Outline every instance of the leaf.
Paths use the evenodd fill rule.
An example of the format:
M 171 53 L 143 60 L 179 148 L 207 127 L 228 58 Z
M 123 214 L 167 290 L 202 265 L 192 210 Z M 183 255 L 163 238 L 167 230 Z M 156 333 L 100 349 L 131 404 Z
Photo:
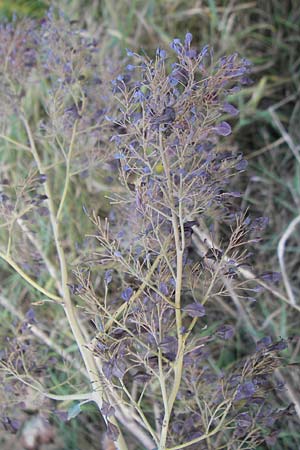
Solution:
M 186 305 L 183 309 L 183 311 L 187 313 L 190 317 L 202 317 L 206 315 L 205 309 L 203 305 L 199 303 L 194 303 Z
M 241 159 L 236 165 L 235 167 L 236 169 L 241 171 L 246 169 L 248 165 L 248 164 L 247 160 L 243 159 Z
M 244 399 L 247 399 L 253 396 L 256 391 L 256 387 L 252 381 L 246 381 L 238 386 L 238 387 L 234 400 L 237 401 Z
M 234 106 L 233 105 L 228 103 L 224 103 L 223 106 L 223 111 L 224 111 L 233 116 L 235 116 L 239 114 L 239 110 Z
M 223 340 L 228 340 L 232 338 L 234 334 L 234 330 L 232 326 L 228 325 L 223 325 L 218 329 L 216 333 L 219 338 Z
M 177 352 L 177 339 L 173 336 L 166 336 L 158 345 L 160 349 L 164 352 Z
M 237 427 L 249 429 L 252 424 L 252 419 L 250 415 L 248 413 L 244 412 L 242 413 L 240 413 L 236 418 Z
M 70 420 L 74 418 L 80 414 L 81 410 L 81 403 L 76 403 L 70 407 L 67 412 L 68 415 L 67 420 Z
M 112 274 L 113 270 L 111 269 L 110 269 L 106 271 L 104 276 L 104 280 L 106 285 L 110 284 L 112 280 Z
M 223 121 L 224 122 L 220 122 L 215 128 L 215 130 L 217 134 L 222 136 L 226 136 L 230 135 L 232 131 L 231 127 L 227 122 Z
M 122 292 L 121 297 L 121 298 L 127 302 L 129 301 L 133 293 L 133 289 L 130 287 L 128 287 Z
M 126 371 L 126 365 L 124 361 L 119 358 L 116 358 L 114 361 L 112 369 L 112 375 L 120 379 L 122 379 Z

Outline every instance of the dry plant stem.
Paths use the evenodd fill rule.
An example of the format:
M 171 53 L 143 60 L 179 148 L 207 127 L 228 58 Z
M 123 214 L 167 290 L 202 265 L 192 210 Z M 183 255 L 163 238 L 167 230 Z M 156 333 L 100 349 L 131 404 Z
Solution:
M 78 364 L 77 360 L 75 360 L 71 355 L 67 353 L 41 330 L 37 326 L 32 324 L 30 327 L 31 332 L 39 339 L 43 342 L 50 348 L 51 348 L 66 361 L 72 365 L 77 371 L 81 372 L 84 377 L 88 376 L 84 368 Z M 13 305 L 4 296 L 0 295 L 0 304 L 14 316 L 18 318 L 20 321 L 24 321 L 25 317 L 19 310 L 15 309 Z
M 121 409 L 117 409 L 115 415 L 117 419 L 117 420 L 141 442 L 145 449 L 146 450 L 151 450 L 154 448 L 154 444 L 152 441 L 144 431 L 141 427 L 139 427 L 135 421 L 131 419 L 131 418 L 127 409 L 122 415 Z
M 297 93 L 295 96 L 294 94 L 284 99 L 268 109 L 271 116 L 274 122 L 278 128 L 283 138 L 299 163 L 300 163 L 300 155 L 298 147 L 296 146 L 288 132 L 286 131 L 279 118 L 275 110 L 287 103 L 293 100 L 297 97 Z
M 18 224 L 27 237 L 34 246 L 43 260 L 46 267 L 50 275 L 54 281 L 59 292 L 61 296 L 62 295 L 62 291 L 58 278 L 56 271 L 56 269 L 48 258 L 43 250 L 41 245 L 39 241 L 35 238 L 34 234 L 29 230 L 23 220 L 19 218 L 17 221 Z
M 114 405 L 115 411 L 115 415 L 118 421 L 123 424 L 126 429 L 131 432 L 133 436 L 143 444 L 144 448 L 148 450 L 152 450 L 155 446 L 155 440 L 152 440 L 149 436 L 143 429 L 148 427 L 146 425 L 140 418 L 132 409 L 131 407 L 127 407 L 118 393 L 114 390 L 112 386 L 108 385 L 107 387 L 107 391 L 105 392 L 107 401 Z
M 16 271 L 24 280 L 34 288 L 50 299 L 60 303 L 62 300 L 62 298 L 52 293 L 46 289 L 41 286 L 22 270 L 22 268 L 8 256 L 2 252 L 0 252 L 0 258 L 2 259 Z
M 124 391 L 128 398 L 130 399 L 131 405 L 133 405 L 136 410 L 141 417 L 142 420 L 145 426 L 151 435 L 156 445 L 158 445 L 158 441 L 157 437 L 145 415 L 143 411 L 140 407 L 132 397 L 132 396 L 122 381 L 121 379 L 121 384 Z
M 298 416 L 300 419 L 300 404 L 299 397 L 295 391 L 292 386 L 289 382 L 286 377 L 283 376 L 279 369 L 277 369 L 275 373 L 275 376 L 278 381 L 282 383 L 283 382 L 286 388 L 285 393 L 288 398 L 289 396 L 289 400 L 295 405 L 295 409 Z M 230 294 L 232 298 L 237 297 L 234 290 L 234 286 L 228 281 L 227 280 L 228 285 L 228 289 Z M 248 327 L 251 326 L 253 331 L 254 329 L 249 321 L 249 318 L 248 318 L 246 313 L 242 315 L 242 319 L 246 323 Z M 254 337 L 255 331 L 252 334 Z
M 264 321 L 260 328 L 262 330 L 264 330 L 269 327 L 271 323 L 272 323 L 274 319 L 281 315 L 284 308 L 284 304 L 283 306 L 280 306 L 269 315 L 268 316 Z
M 296 301 L 293 292 L 286 270 L 284 259 L 285 245 L 290 236 L 294 231 L 296 227 L 300 222 L 300 214 L 295 218 L 294 218 L 285 231 L 282 236 L 278 244 L 277 251 L 280 266 L 283 280 L 288 297 L 292 305 L 296 305 Z
M 1 134 L 0 133 L 0 138 L 6 141 L 11 144 L 15 145 L 16 147 L 26 151 L 31 152 L 31 151 L 30 147 L 19 142 L 5 135 Z
M 299 397 L 287 379 L 287 378 L 282 375 L 279 369 L 277 369 L 275 373 L 275 375 L 276 379 L 282 383 L 283 382 L 286 388 L 285 392 L 287 397 L 289 397 L 290 401 L 295 405 L 295 409 L 298 416 L 300 419 L 300 404 Z M 228 289 L 230 294 L 232 298 L 237 297 L 234 290 L 234 287 L 230 281 L 227 281 L 228 285 Z M 248 318 L 246 313 L 242 315 L 242 319 L 246 323 L 248 327 L 251 326 L 253 331 L 254 329 L 249 321 L 249 318 Z M 254 337 L 255 331 L 252 334 Z
M 300 401 L 299 392 L 295 391 L 295 390 L 292 384 L 288 381 L 286 377 L 283 376 L 279 369 L 277 369 L 275 374 L 277 379 L 281 382 L 283 382 L 285 387 L 287 396 L 290 398 L 295 407 L 296 415 L 297 413 L 299 420 L 300 418 Z
M 73 127 L 72 133 L 71 140 L 68 153 L 66 160 L 66 169 L 65 182 L 63 191 L 60 203 L 57 214 L 57 221 L 59 221 L 64 205 L 66 198 L 69 186 L 70 180 L 70 167 L 72 155 L 74 147 L 74 143 L 76 134 L 77 125 L 78 121 L 76 120 Z
M 173 187 L 170 171 L 169 163 L 164 149 L 162 132 L 159 133 L 159 145 L 161 158 L 165 175 L 166 173 L 169 194 L 171 202 L 172 216 L 172 225 L 175 242 L 176 252 L 176 276 L 175 299 L 175 311 L 178 349 L 176 359 L 173 366 L 174 374 L 173 384 L 168 399 L 164 398 L 164 415 L 161 432 L 160 443 L 160 450 L 164 450 L 166 445 L 169 423 L 174 403 L 181 383 L 182 375 L 185 340 L 182 333 L 181 297 L 182 286 L 183 266 L 183 256 L 185 245 L 184 230 L 182 212 L 182 175 L 180 179 L 180 186 L 178 211 L 179 221 L 175 211 Z M 162 391 L 163 397 L 167 395 L 164 375 L 161 367 L 160 372 L 162 387 Z
M 298 417 L 300 417 L 300 403 L 297 396 L 295 392 L 291 386 L 282 375 L 278 369 L 276 372 L 276 378 L 280 380 L 280 381 L 284 380 L 284 382 L 287 387 L 286 391 L 288 396 L 292 402 L 295 406 Z M 210 247 L 212 246 L 217 249 L 218 247 L 212 242 L 208 236 L 197 228 L 195 228 L 195 232 L 196 232 L 201 242 L 199 243 L 198 239 L 194 241 L 198 250 L 200 250 L 201 255 L 206 242 Z M 258 279 L 257 282 L 267 290 L 271 292 L 275 296 L 282 300 L 300 312 L 300 308 L 298 305 L 294 304 L 280 293 L 267 284 L 262 281 Z M 286 231 L 286 240 L 293 231 L 296 226 L 300 220 L 300 215 L 293 220 L 290 225 Z M 247 269 L 239 268 L 239 272 L 247 279 L 254 279 L 255 277 L 253 273 Z M 249 326 L 250 325 L 249 320 L 245 314 L 243 318 Z M 232 293 L 234 293 L 234 288 L 235 287 L 231 286 Z M 284 243 L 282 251 L 284 252 Z
M 206 440 L 211 437 L 213 436 L 221 430 L 228 413 L 233 403 L 229 402 L 221 417 L 221 419 L 217 426 L 211 431 L 208 430 L 207 432 L 197 438 L 174 447 L 166 448 L 164 449 L 167 450 L 177 450 L 188 447 L 189 446 L 197 443 L 201 441 Z
M 4 363 L 0 363 L 0 367 L 2 367 L 5 371 L 10 373 L 13 377 L 17 379 L 23 384 L 27 386 L 40 394 L 45 397 L 50 399 L 60 401 L 67 402 L 75 400 L 78 401 L 94 401 L 93 392 L 63 395 L 58 395 L 48 392 L 40 387 L 39 382 L 31 382 L 27 381 L 24 377 L 19 375 L 17 371 L 13 370 L 7 365 Z
M 271 293 L 277 298 L 281 300 L 288 305 L 300 312 L 300 306 L 291 303 L 290 300 L 281 293 L 260 279 L 257 279 L 253 273 L 249 270 L 241 267 L 237 270 L 245 279 L 249 280 L 254 279 L 258 284 Z M 211 241 L 211 239 L 207 234 L 196 227 L 194 227 L 193 241 L 196 249 L 202 257 L 208 249 L 212 247 L 218 250 L 221 250 L 215 243 Z
M 143 430 L 134 418 L 128 408 L 120 403 L 119 399 L 114 399 L 110 399 L 112 404 L 115 404 L 116 413 L 115 414 L 118 421 L 129 431 L 144 445 L 145 449 L 150 450 L 154 448 L 154 443 Z M 85 378 L 89 379 L 86 369 L 83 366 L 79 365 L 77 360 L 67 353 L 41 330 L 36 325 L 30 325 L 30 329 L 33 334 L 46 345 L 51 348 L 75 369 L 82 374 Z M 0 295 L 0 304 L 14 316 L 23 322 L 24 316 L 20 311 L 15 309 L 13 305 L 4 296 Z M 69 396 L 63 396 L 69 398 L 61 398 L 61 396 L 55 396 L 58 398 L 50 397 L 56 400 L 70 400 Z
M 247 159 L 249 160 L 254 158 L 268 151 L 274 149 L 272 148 L 278 147 L 284 142 L 285 142 L 284 138 L 281 137 L 273 142 L 251 153 L 251 155 L 247 155 Z
M 159 350 L 158 360 L 159 372 L 159 377 L 160 387 L 164 409 L 164 417 L 162 425 L 160 431 L 161 435 L 160 436 L 160 449 L 162 448 L 161 446 L 163 443 L 163 438 L 165 443 L 166 441 L 168 428 L 168 424 L 170 415 L 169 413 L 168 396 L 166 385 L 166 381 L 165 376 L 163 369 L 162 352 L 160 348 Z M 161 324 L 160 327 L 160 338 L 162 337 L 161 330 Z
M 223 282 L 227 289 L 229 294 L 237 309 L 238 315 L 240 319 L 244 321 L 244 322 L 247 326 L 248 329 L 253 331 L 255 327 L 254 326 L 251 321 L 250 317 L 249 317 L 236 293 L 232 284 L 229 280 L 224 277 L 222 277 Z
M 138 299 L 139 297 L 143 292 L 148 282 L 149 282 L 159 263 L 162 258 L 163 257 L 160 253 L 156 258 L 154 262 L 148 272 L 144 280 L 139 288 L 133 295 L 130 300 L 131 303 Z M 112 318 L 109 319 L 105 325 L 105 331 L 109 330 L 111 327 L 114 321 L 120 317 L 122 313 L 128 306 L 126 303 L 123 303 L 114 314 Z
M 48 198 L 49 213 L 56 249 L 59 260 L 61 279 L 61 284 L 63 296 L 63 305 L 66 316 L 85 365 L 93 391 L 93 400 L 97 405 L 99 409 L 101 409 L 103 400 L 102 385 L 94 359 L 92 354 L 87 347 L 77 318 L 74 309 L 68 287 L 68 279 L 67 266 L 64 251 L 60 241 L 59 230 L 59 224 L 56 213 L 52 194 L 48 180 L 46 180 L 44 184 L 46 194 Z M 30 144 L 31 150 L 39 171 L 42 175 L 43 169 L 42 164 L 36 148 L 32 132 L 29 124 L 23 115 L 22 119 Z M 127 446 L 120 431 L 116 444 L 119 450 L 127 450 Z

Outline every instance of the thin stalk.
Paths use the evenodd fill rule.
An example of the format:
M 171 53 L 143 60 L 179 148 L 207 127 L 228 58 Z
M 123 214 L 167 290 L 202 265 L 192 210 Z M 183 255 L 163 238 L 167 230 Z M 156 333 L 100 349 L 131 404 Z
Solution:
M 74 310 L 68 286 L 68 278 L 67 265 L 64 250 L 60 240 L 59 225 L 55 209 L 52 192 L 47 178 L 44 184 L 45 192 L 48 198 L 49 215 L 53 233 L 55 245 L 59 261 L 63 299 L 63 306 L 69 324 L 85 365 L 93 391 L 93 400 L 101 411 L 103 400 L 103 390 L 102 385 L 94 359 L 92 354 L 87 347 L 84 337 Z M 22 119 L 30 144 L 31 151 L 37 165 L 39 172 L 43 174 L 43 168 L 35 143 L 29 123 L 23 115 Z M 120 450 L 129 450 L 120 431 L 116 444 Z
M 183 219 L 182 214 L 182 201 L 181 197 L 182 191 L 182 176 L 180 179 L 180 188 L 179 197 L 178 216 L 177 216 L 174 202 L 173 187 L 169 165 L 163 146 L 162 132 L 159 135 L 159 143 L 160 153 L 165 174 L 166 174 L 169 196 L 171 203 L 172 226 L 176 250 L 176 276 L 175 299 L 175 312 L 177 336 L 178 347 L 176 359 L 173 366 L 174 374 L 173 384 L 168 399 L 167 405 L 165 408 L 160 441 L 160 450 L 165 450 L 170 419 L 175 400 L 180 387 L 182 377 L 185 342 L 182 332 L 181 296 L 183 271 L 183 256 L 185 244 Z
M 2 259 L 14 269 L 16 273 L 17 273 L 29 284 L 34 288 L 50 299 L 60 303 L 62 302 L 62 298 L 61 297 L 54 294 L 49 291 L 41 286 L 35 281 L 27 274 L 23 271 L 21 267 L 14 261 L 12 259 L 10 256 L 8 256 L 2 252 L 0 252 L 0 258 Z
M 11 144 L 15 145 L 16 147 L 26 151 L 31 152 L 31 148 L 26 145 L 23 144 L 3 134 L 0 134 L 0 138 L 10 143 Z
M 62 195 L 57 214 L 57 221 L 59 221 L 65 202 L 70 182 L 70 170 L 71 162 L 74 146 L 75 137 L 76 133 L 77 125 L 78 121 L 76 120 L 73 127 L 71 139 L 69 149 L 66 160 L 66 167 L 65 182 L 63 191 Z
M 199 437 L 192 440 L 176 446 L 168 448 L 165 448 L 165 450 L 179 450 L 183 448 L 185 448 L 192 445 L 204 440 L 214 435 L 220 431 L 223 425 L 232 404 L 231 405 L 231 401 L 226 408 L 222 417 L 222 418 L 217 426 L 211 431 L 206 433 Z

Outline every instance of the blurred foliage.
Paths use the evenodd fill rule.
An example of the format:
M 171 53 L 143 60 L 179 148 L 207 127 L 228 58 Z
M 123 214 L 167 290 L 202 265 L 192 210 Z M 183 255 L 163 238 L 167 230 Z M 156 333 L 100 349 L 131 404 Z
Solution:
M 30 17 L 39 18 L 43 16 L 48 7 L 47 2 L 40 0 L 16 0 L 12 1 L 6 0 L 0 0 L 0 19 L 6 18 L 11 19 L 15 15 L 19 17 Z

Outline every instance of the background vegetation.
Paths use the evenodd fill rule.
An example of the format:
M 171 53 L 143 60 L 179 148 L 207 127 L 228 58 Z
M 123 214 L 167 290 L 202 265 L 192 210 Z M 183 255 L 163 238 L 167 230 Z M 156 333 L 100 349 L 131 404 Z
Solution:
M 252 214 L 269 216 L 270 221 L 257 255 L 261 272 L 285 270 L 295 299 L 296 305 L 290 304 L 265 291 L 256 303 L 248 305 L 237 303 L 211 305 L 211 314 L 219 317 L 220 311 L 230 317 L 237 330 L 234 345 L 224 351 L 219 359 L 214 361 L 217 369 L 244 356 L 255 341 L 267 335 L 275 338 L 294 338 L 284 356 L 290 365 L 278 374 L 278 378 L 285 382 L 287 389 L 282 392 L 280 402 L 296 404 L 296 413 L 279 433 L 276 449 L 300 449 L 299 419 L 300 415 L 300 397 L 297 387 L 300 383 L 300 371 L 298 363 L 300 359 L 299 321 L 300 301 L 300 249 L 299 226 L 289 230 L 289 225 L 300 213 L 300 102 L 299 97 L 300 75 L 300 0 L 241 1 L 203 0 L 109 0 L 97 1 L 61 0 L 55 3 L 73 20 L 77 20 L 87 33 L 102 41 L 102 64 L 126 58 L 125 47 L 154 53 L 156 46 L 167 47 L 174 37 L 183 37 L 188 30 L 193 34 L 195 44 L 201 47 L 208 43 L 213 46 L 217 54 L 229 54 L 236 51 L 253 62 L 253 84 L 236 97 L 241 113 L 233 128 L 232 145 L 241 149 L 249 161 L 248 170 L 233 182 L 245 193 L 243 198 L 244 208 L 250 205 Z M 102 194 L 107 194 L 96 176 L 89 184 L 82 179 L 71 185 L 72 194 L 66 200 L 71 222 L 65 222 L 66 238 L 83 246 L 83 237 L 92 226 L 82 211 L 82 204 L 97 204 L 97 213 L 104 218 L 109 212 L 109 204 Z M 66 423 L 51 418 L 54 425 L 54 443 L 42 449 L 98 449 L 103 433 L 98 427 L 99 415 L 91 408 L 85 415 L 80 415 L 73 421 Z M 1 261 L 0 266 L 0 287 L 1 340 L 11 333 L 10 327 L 15 327 L 16 319 L 28 312 L 30 292 L 28 286 Z M 37 312 L 46 334 L 51 330 L 51 338 L 64 346 L 69 343 L 67 352 L 71 357 L 75 349 L 70 336 L 63 334 L 64 318 L 44 304 Z M 4 17 L 19 16 L 42 17 L 50 2 L 34 1 L 5 1 L 0 1 L 0 14 Z M 21 164 L 15 152 L 8 159 L 0 147 L 0 163 L 8 171 Z M 16 437 L 6 435 L 1 448 L 20 448 Z M 56 379 L 54 370 L 50 375 L 54 384 L 61 385 L 62 395 L 69 379 Z M 76 249 L 70 247 L 70 256 L 76 267 Z M 279 289 L 287 297 L 286 286 L 282 282 Z M 32 93 L 31 105 L 36 105 L 35 96 L 39 93 Z M 44 241 L 49 238 L 45 229 Z M 280 239 L 286 235 L 285 243 Z

